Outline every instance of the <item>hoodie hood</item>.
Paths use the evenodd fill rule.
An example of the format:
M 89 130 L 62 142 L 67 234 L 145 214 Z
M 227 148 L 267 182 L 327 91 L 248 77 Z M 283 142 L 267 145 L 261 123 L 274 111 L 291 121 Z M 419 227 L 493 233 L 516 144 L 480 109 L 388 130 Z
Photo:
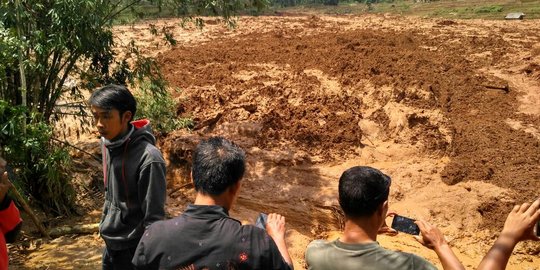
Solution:
M 102 141 L 104 146 L 110 149 L 116 148 L 122 145 L 128 141 L 131 143 L 142 139 L 147 141 L 153 145 L 155 145 L 156 141 L 151 128 L 150 121 L 146 119 L 143 119 L 134 121 L 130 122 L 129 132 L 125 136 L 117 140 L 111 141 L 106 139 L 102 136 Z

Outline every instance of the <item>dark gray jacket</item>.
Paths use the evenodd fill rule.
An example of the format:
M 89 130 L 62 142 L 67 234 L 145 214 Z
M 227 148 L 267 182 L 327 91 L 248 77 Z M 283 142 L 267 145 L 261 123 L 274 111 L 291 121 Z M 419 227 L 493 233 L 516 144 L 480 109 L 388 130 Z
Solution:
M 152 134 L 148 120 L 133 121 L 128 134 L 123 138 L 112 142 L 102 138 L 102 148 L 105 196 L 102 218 L 100 224 L 100 233 L 108 248 L 114 250 L 119 250 L 136 247 L 146 227 L 152 223 L 164 219 L 164 206 L 166 195 L 166 169 L 165 162 L 160 151 L 154 146 L 155 138 Z

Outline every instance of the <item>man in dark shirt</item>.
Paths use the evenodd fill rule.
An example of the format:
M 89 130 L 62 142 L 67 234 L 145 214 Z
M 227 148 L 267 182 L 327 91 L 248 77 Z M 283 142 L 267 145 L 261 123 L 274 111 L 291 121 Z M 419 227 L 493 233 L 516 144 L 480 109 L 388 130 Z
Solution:
M 192 178 L 197 194 L 194 204 L 188 206 L 185 212 L 180 216 L 170 220 L 156 222 L 147 228 L 137 248 L 132 262 L 139 269 L 184 269 L 188 270 L 203 269 L 292 269 L 292 261 L 288 253 L 285 241 L 285 219 L 279 214 L 269 214 L 265 230 L 251 225 L 242 226 L 240 222 L 229 217 L 228 213 L 238 196 L 245 169 L 245 154 L 237 145 L 221 137 L 215 137 L 201 142 L 193 152 Z

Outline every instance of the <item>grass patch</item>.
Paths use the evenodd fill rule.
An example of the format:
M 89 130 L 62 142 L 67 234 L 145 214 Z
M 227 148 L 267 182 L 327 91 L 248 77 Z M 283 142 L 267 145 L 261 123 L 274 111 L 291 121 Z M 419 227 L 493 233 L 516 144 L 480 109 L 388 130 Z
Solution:
M 511 12 L 524 12 L 526 19 L 540 19 L 540 0 L 516 0 L 512 1 L 506 0 L 446 0 L 434 1 L 427 3 L 417 3 L 411 0 L 396 0 L 394 1 L 380 1 L 377 3 L 372 3 L 369 9 L 367 4 L 363 1 L 357 2 L 349 2 L 340 1 L 339 6 L 325 6 L 321 4 L 308 4 L 283 8 L 274 6 L 268 9 L 264 14 L 272 14 L 276 12 L 307 13 L 340 14 L 354 14 L 385 13 L 416 16 L 455 19 L 504 19 L 505 14 Z
M 540 0 L 447 0 L 434 1 L 426 3 L 418 3 L 411 0 L 380 0 L 375 3 L 367 4 L 365 0 L 348 0 L 340 1 L 337 6 L 323 5 L 324 0 L 305 0 L 287 1 L 285 2 L 299 5 L 293 6 L 283 7 L 284 0 L 280 1 L 276 0 L 269 0 L 273 5 L 262 11 L 249 8 L 238 10 L 238 14 L 243 15 L 272 15 L 278 12 L 284 12 L 310 14 L 324 14 L 337 15 L 350 14 L 355 15 L 375 13 L 385 13 L 426 17 L 430 17 L 454 19 L 504 19 L 505 14 L 511 12 L 524 12 L 526 19 L 540 19 Z M 149 19 L 173 17 L 175 13 L 174 10 L 165 7 L 161 10 L 154 4 L 149 2 L 134 7 L 132 11 L 123 12 L 117 22 L 119 24 L 128 24 L 136 22 L 143 19 Z
M 479 13 L 499 13 L 503 11 L 503 7 L 502 6 L 494 5 L 492 6 L 486 6 L 480 7 L 475 9 L 474 12 L 478 14 Z

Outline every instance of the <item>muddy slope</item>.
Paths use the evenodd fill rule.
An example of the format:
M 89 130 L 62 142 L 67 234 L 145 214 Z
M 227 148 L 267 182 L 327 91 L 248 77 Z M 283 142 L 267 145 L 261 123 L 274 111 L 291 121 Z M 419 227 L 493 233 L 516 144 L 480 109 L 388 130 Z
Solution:
M 291 145 L 323 160 L 339 160 L 362 148 L 362 136 L 370 136 L 360 128 L 359 121 L 366 118 L 386 127 L 390 140 L 392 111 L 391 105 L 402 105 L 419 109 L 420 113 L 408 114 L 403 125 L 414 131 L 404 143 L 421 144 L 424 151 L 438 156 L 447 155 L 452 159 L 441 174 L 446 184 L 455 184 L 463 181 L 482 180 L 515 191 L 514 198 L 520 201 L 535 198 L 540 182 L 531 179 L 540 179 L 540 146 L 538 138 L 531 134 L 512 128 L 505 122 L 511 118 L 538 125 L 539 115 L 517 115 L 520 94 L 508 81 L 490 74 L 489 70 L 497 66 L 507 66 L 516 47 L 534 45 L 534 39 L 511 43 L 503 38 L 505 32 L 486 35 L 457 34 L 454 30 L 445 29 L 444 24 L 435 24 L 431 30 L 388 30 L 357 29 L 353 30 L 323 29 L 316 34 L 304 35 L 300 29 L 281 29 L 273 32 L 247 34 L 194 47 L 180 47 L 162 55 L 160 59 L 169 80 L 176 86 L 186 90 L 189 100 L 180 107 L 180 113 L 192 115 L 201 120 L 216 112 L 221 112 L 219 122 L 253 122 L 252 136 L 256 138 L 257 146 L 263 148 Z M 479 210 L 486 218 L 486 224 L 498 228 L 508 207 L 497 202 L 491 202 Z M 377 103 L 369 115 L 362 115 L 363 97 L 369 94 Z M 442 112 L 444 123 L 434 123 L 422 110 Z M 538 72 L 530 57 L 524 72 L 533 76 Z M 306 21 L 308 26 L 322 24 L 315 16 Z

